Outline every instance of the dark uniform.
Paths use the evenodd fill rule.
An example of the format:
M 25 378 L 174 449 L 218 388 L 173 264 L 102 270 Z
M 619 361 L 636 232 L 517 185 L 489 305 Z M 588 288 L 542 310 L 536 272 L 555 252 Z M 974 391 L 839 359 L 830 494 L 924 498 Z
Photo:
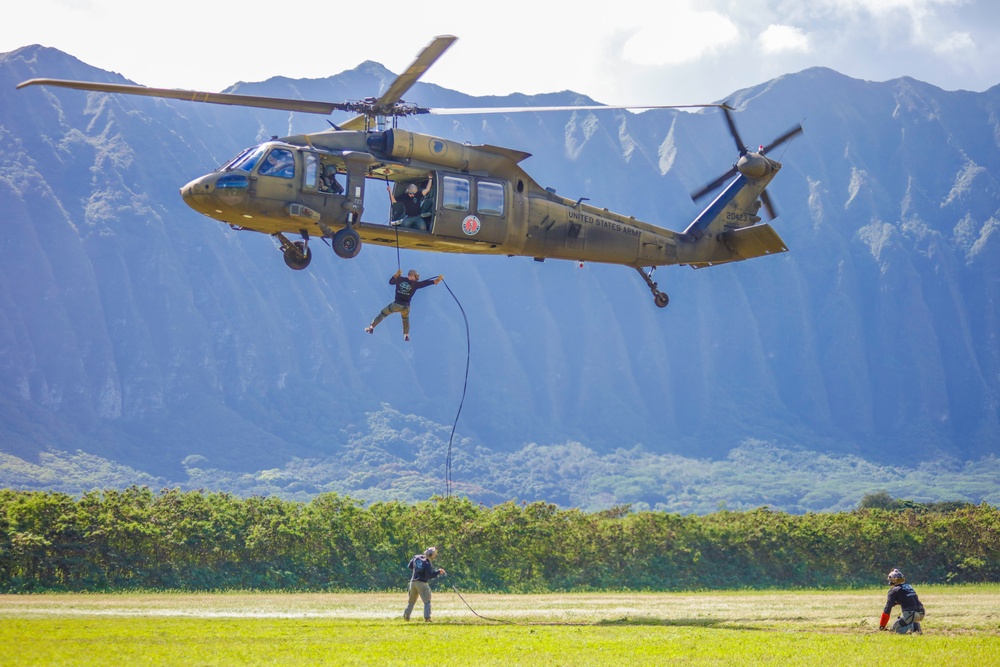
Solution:
M 408 562 L 408 567 L 412 572 L 409 588 L 408 604 L 404 611 L 403 616 L 405 620 L 409 621 L 414 606 L 418 597 L 422 600 L 424 605 L 423 616 L 425 621 L 430 621 L 431 615 L 431 592 L 429 581 L 444 573 L 443 569 L 436 568 L 431 564 L 431 559 L 436 553 L 436 549 L 431 547 L 423 554 L 417 554 Z
M 901 634 L 911 632 L 922 633 L 920 621 L 925 617 L 925 609 L 914 589 L 907 583 L 893 585 L 888 592 L 886 605 L 885 605 L 880 623 L 880 629 L 884 629 L 888 621 L 892 608 L 898 604 L 901 609 L 901 613 L 890 629 Z
M 416 184 L 412 183 L 408 185 L 402 199 L 397 201 L 392 192 L 392 188 L 387 185 L 394 215 L 401 215 L 401 219 L 390 224 L 418 230 L 429 231 L 431 211 L 434 201 L 428 197 L 433 181 L 433 174 L 428 174 L 426 186 L 422 191 L 418 191 Z
M 379 314 L 365 330 L 369 333 L 373 333 L 374 328 L 386 317 L 392 313 L 397 312 L 401 314 L 404 339 L 409 341 L 409 313 L 411 300 L 415 292 L 420 289 L 440 281 L 441 276 L 421 281 L 414 280 L 408 277 L 404 277 L 398 272 L 389 279 L 389 284 L 395 285 L 395 292 L 394 301 L 382 309 Z M 408 274 L 418 276 L 414 270 Z

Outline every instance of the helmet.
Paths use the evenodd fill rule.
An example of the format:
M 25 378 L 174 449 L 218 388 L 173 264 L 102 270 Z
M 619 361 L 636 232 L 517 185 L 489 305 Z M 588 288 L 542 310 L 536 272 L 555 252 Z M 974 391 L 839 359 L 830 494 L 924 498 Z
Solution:
M 887 577 L 890 584 L 900 584 L 905 583 L 905 578 L 902 572 L 898 568 L 894 568 L 893 570 L 888 573 Z
M 429 557 L 433 557 L 437 554 L 437 549 L 435 547 L 431 546 L 426 549 L 425 554 L 425 555 Z

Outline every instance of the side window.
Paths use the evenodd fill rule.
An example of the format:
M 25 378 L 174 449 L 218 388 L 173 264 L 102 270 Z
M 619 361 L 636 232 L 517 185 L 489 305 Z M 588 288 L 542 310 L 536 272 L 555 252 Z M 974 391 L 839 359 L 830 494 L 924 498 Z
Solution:
M 303 187 L 316 190 L 318 182 L 318 163 L 319 161 L 317 155 L 312 153 L 305 153 L 305 170 Z
M 504 212 L 504 189 L 502 184 L 489 182 L 479 182 L 477 185 L 477 209 L 480 214 L 496 216 L 502 216 Z
M 449 175 L 445 175 L 442 182 L 442 204 L 443 208 L 451 210 L 468 211 L 470 204 L 470 184 L 468 178 Z
M 261 164 L 258 171 L 260 175 L 292 179 L 295 173 L 293 153 L 290 150 L 281 148 L 274 148 L 268 155 Z

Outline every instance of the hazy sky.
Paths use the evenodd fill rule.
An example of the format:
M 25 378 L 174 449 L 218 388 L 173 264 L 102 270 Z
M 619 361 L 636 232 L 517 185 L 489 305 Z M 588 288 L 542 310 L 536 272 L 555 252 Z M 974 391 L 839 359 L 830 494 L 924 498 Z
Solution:
M 57 48 L 95 66 L 120 73 L 141 85 L 219 91 L 238 81 L 258 81 L 277 75 L 299 78 L 321 78 L 339 73 L 367 60 L 376 60 L 398 74 L 436 34 L 454 34 L 460 39 L 425 76 L 424 80 L 474 95 L 578 91 L 606 104 L 678 104 L 716 101 L 739 89 L 813 66 L 827 66 L 855 78 L 882 81 L 906 75 L 946 88 L 981 91 L 1000 83 L 1000 3 L 996 0 L 576 0 L 506 0 L 498 3 L 461 0 L 359 3 L 301 0 L 170 0 L 160 3 L 119 0 L 18 0 L 0 20 L 0 53 L 34 43 Z

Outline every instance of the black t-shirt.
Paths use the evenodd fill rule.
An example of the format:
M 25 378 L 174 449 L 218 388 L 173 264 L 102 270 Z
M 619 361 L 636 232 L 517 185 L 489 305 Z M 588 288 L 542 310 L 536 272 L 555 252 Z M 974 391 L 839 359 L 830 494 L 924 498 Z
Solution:
M 423 198 L 419 193 L 412 197 L 405 193 L 399 202 L 402 206 L 407 217 L 419 217 L 421 214 L 421 205 Z
M 886 605 L 884 609 L 884 614 L 889 614 L 893 606 L 900 605 L 902 611 L 919 611 L 923 612 L 924 608 L 915 591 L 910 585 L 906 583 L 892 586 L 888 592 Z
M 408 277 L 398 276 L 394 276 L 390 278 L 389 283 L 396 286 L 394 301 L 399 304 L 407 306 L 409 305 L 413 295 L 417 290 L 430 285 L 434 283 L 434 278 L 417 282 L 411 281 Z
M 411 579 L 418 581 L 426 582 L 438 576 L 438 569 L 434 567 L 428 558 L 424 554 L 419 554 L 414 556 L 408 564 L 408 568 L 413 571 Z

